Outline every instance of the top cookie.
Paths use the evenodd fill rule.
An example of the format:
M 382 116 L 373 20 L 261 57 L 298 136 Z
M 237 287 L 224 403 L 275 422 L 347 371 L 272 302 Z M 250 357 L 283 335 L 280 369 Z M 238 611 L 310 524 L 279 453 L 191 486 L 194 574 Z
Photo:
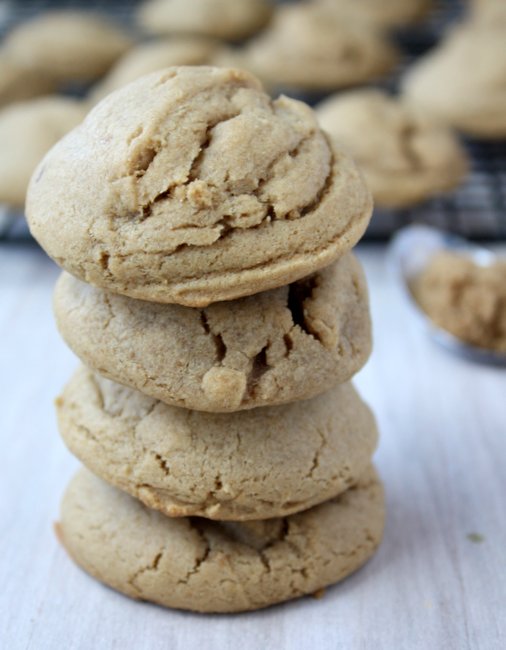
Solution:
M 417 109 L 377 89 L 364 89 L 356 91 L 335 95 L 322 102 L 316 110 L 321 126 L 350 152 L 361 168 L 373 194 L 376 206 L 388 208 L 408 207 L 426 198 L 456 187 L 463 179 L 468 169 L 467 156 L 456 135 L 446 126 Z
M 119 28 L 99 16 L 79 11 L 48 11 L 20 25 L 10 32 L 2 44 L 2 52 L 17 63 L 31 68 L 49 76 L 59 83 L 92 80 L 104 74 L 114 61 L 132 45 L 132 39 Z
M 79 126 L 53 148 L 34 172 L 27 198 L 27 213 L 32 232 L 49 254 L 66 270 L 87 282 L 121 294 L 150 301 L 200 307 L 288 284 L 325 266 L 349 250 L 361 236 L 369 220 L 373 204 L 364 180 L 349 156 L 329 144 L 310 108 L 300 102 L 284 97 L 271 101 L 255 78 L 243 71 L 203 67 L 166 69 L 140 79 L 104 99 Z
M 257 31 L 268 21 L 273 8 L 268 0 L 193 0 L 189 2 L 185 0 L 150 0 L 142 5 L 138 14 L 139 23 L 148 32 L 158 34 L 175 34 L 179 33 L 205 35 L 223 39 L 238 40 L 249 36 Z

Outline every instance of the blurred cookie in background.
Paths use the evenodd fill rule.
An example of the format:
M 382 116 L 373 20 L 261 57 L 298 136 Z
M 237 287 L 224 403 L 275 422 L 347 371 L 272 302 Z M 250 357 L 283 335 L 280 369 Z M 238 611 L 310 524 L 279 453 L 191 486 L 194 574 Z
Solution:
M 378 207 L 397 208 L 408 207 L 430 197 L 454 188 L 460 184 L 468 171 L 467 154 L 451 130 L 423 113 L 380 90 L 364 89 L 333 96 L 321 103 L 317 108 L 317 115 L 322 128 L 338 141 L 355 159 L 364 174 Z
M 37 96 L 46 94 L 55 91 L 56 85 L 52 77 L 40 73 L 40 72 L 29 67 L 17 64 L 0 55 L 0 107 L 4 106 L 12 102 L 29 99 Z
M 452 29 L 441 43 L 409 68 L 401 84 L 406 99 L 432 115 L 467 134 L 484 138 L 506 137 L 506 27 L 502 22 L 471 20 Z
M 503 28 L 506 28 L 506 2 L 503 0 L 475 0 L 469 13 L 469 17 L 473 22 L 494 26 L 502 25 Z
M 61 96 L 47 96 L 23 102 L 16 102 L 0 110 L 0 202 L 15 208 L 23 208 L 28 184 L 34 169 L 49 149 L 64 135 L 82 121 L 87 113 L 83 103 L 73 99 Z
M 208 36 L 228 40 L 240 40 L 250 36 L 263 27 L 268 21 L 272 12 L 272 3 L 267 0 L 194 0 L 190 2 L 183 0 L 147 0 L 140 8 L 137 15 L 139 25 L 148 33 L 157 34 L 194 34 Z
M 211 61 L 211 65 L 217 67 L 234 68 L 252 71 L 252 67 L 250 64 L 249 59 L 244 46 L 232 46 L 227 44 L 223 44 L 218 48 L 216 50 Z
M 55 82 L 61 85 L 66 83 L 91 81 L 105 74 L 112 64 L 132 46 L 133 40 L 124 30 L 100 16 L 84 12 L 83 11 L 47 11 L 15 27 L 5 38 L 0 49 L 1 53 L 15 63 L 30 68 L 53 78 Z
M 399 53 L 383 34 L 376 30 L 368 23 L 358 20 L 343 20 L 337 13 L 309 4 L 284 5 L 277 11 L 269 28 L 244 49 L 245 65 L 269 86 L 314 90 L 325 90 L 354 85 L 379 77 L 391 70 L 399 60 Z
M 337 12 L 344 16 L 356 17 L 370 22 L 378 26 L 386 28 L 395 28 L 413 24 L 423 19 L 433 5 L 432 0 L 314 0 L 315 3 Z
M 218 41 L 201 37 L 185 37 L 181 36 L 168 39 L 161 39 L 141 44 L 129 51 L 115 64 L 106 77 L 97 84 L 92 90 L 89 97 L 94 104 L 111 92 L 135 80 L 144 75 L 167 67 L 187 65 L 201 65 L 209 63 L 215 54 L 221 47 Z

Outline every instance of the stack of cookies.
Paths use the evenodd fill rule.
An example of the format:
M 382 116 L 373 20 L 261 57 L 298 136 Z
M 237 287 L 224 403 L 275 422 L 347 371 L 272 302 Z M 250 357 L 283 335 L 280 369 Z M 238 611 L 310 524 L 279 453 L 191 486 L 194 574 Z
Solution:
M 367 292 L 361 268 L 350 251 L 366 227 L 372 209 L 370 195 L 354 163 L 325 137 L 306 104 L 282 97 L 272 102 L 252 75 L 237 70 L 184 66 L 151 74 L 106 97 L 79 126 L 55 146 L 34 172 L 28 196 L 28 213 L 33 235 L 65 270 L 56 287 L 55 310 L 61 334 L 86 365 L 75 374 L 57 402 L 60 431 L 69 448 L 86 465 L 69 486 L 63 501 L 59 536 L 70 554 L 88 573 L 125 594 L 167 606 L 200 611 L 229 612 L 259 608 L 319 590 L 353 572 L 371 556 L 381 539 L 384 515 L 382 487 L 370 463 L 378 438 L 373 416 L 348 381 L 368 359 L 371 342 Z

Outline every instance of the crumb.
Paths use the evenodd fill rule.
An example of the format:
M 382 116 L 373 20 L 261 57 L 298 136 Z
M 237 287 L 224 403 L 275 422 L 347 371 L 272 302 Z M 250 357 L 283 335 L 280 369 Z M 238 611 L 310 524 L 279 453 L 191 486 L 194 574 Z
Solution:
M 485 537 L 478 533 L 474 532 L 467 534 L 467 536 L 466 536 L 468 540 L 474 543 L 481 543 L 485 541 Z
M 488 266 L 480 266 L 464 255 L 446 252 L 435 254 L 413 285 L 413 293 L 418 303 L 434 323 L 462 340 L 479 347 L 502 352 L 506 352 L 506 261 L 500 261 Z

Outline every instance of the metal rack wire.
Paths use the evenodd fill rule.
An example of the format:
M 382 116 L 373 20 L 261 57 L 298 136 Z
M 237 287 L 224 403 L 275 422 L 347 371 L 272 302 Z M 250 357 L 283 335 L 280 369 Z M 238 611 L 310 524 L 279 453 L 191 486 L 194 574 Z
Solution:
M 376 210 L 365 237 L 370 240 L 386 240 L 398 228 L 411 223 L 427 223 L 474 239 L 497 240 L 506 240 L 506 141 L 480 141 L 467 139 L 465 143 L 471 157 L 471 171 L 465 183 L 454 192 L 428 201 L 411 209 L 392 211 Z M 130 23 L 137 0 L 11 0 L 0 4 L 0 37 L 16 24 L 48 8 L 80 8 L 103 11 L 123 23 Z M 382 86 L 395 90 L 399 76 L 405 66 L 422 54 L 435 44 L 449 23 L 457 19 L 463 8 L 463 3 L 455 0 L 439 0 L 428 19 L 422 26 L 401 31 L 395 36 L 406 55 L 404 63 Z M 30 236 L 23 216 L 0 204 L 0 240 L 27 240 Z

